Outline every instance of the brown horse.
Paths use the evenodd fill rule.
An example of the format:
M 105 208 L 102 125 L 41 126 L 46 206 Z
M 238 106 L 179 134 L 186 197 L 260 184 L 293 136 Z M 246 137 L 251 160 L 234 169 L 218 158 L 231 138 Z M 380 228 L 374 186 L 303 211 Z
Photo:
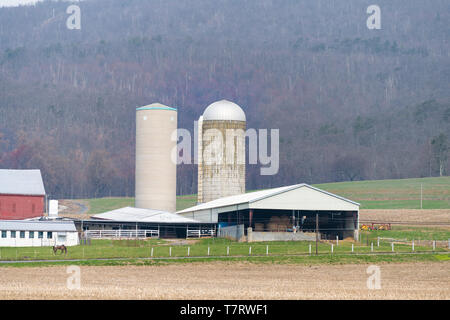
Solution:
M 55 255 L 59 249 L 60 251 L 61 249 L 61 255 L 64 251 L 65 254 L 67 254 L 67 249 L 65 245 L 61 245 L 59 246 L 53 246 L 53 251 Z

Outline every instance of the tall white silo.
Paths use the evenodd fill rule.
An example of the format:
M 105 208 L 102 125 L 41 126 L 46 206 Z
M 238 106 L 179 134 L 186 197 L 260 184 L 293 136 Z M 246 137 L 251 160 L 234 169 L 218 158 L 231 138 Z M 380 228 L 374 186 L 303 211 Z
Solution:
M 135 191 L 136 195 L 135 204 L 136 208 L 142 208 L 160 210 L 171 212 L 176 212 L 176 163 L 172 161 L 171 153 L 176 147 L 177 142 L 172 140 L 172 133 L 177 130 L 177 109 L 157 103 L 141 107 L 136 110 L 136 182 Z
M 220 198 L 245 193 L 245 141 L 246 119 L 244 111 L 235 103 L 226 100 L 222 100 L 213 103 L 206 108 L 199 122 L 199 143 L 198 168 L 199 172 L 198 177 L 198 202 L 202 203 L 214 200 Z

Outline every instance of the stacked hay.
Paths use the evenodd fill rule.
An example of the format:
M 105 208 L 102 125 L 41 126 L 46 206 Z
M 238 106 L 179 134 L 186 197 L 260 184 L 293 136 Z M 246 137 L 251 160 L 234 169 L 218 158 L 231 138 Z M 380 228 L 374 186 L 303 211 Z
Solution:
M 266 229 L 271 232 L 277 232 L 279 229 L 280 222 L 280 218 L 277 216 L 272 216 L 269 221 L 266 225 Z
M 254 231 L 259 232 L 263 232 L 264 230 L 264 223 L 255 223 L 255 227 Z
M 292 227 L 290 220 L 288 216 L 281 216 L 283 217 L 276 216 L 272 216 L 270 219 L 269 223 L 266 224 L 266 230 L 272 232 L 285 232 L 286 230 L 287 229 Z
M 280 220 L 280 231 L 285 232 L 287 228 L 292 228 L 292 226 L 290 222 L 290 220 L 288 216 L 282 216 Z

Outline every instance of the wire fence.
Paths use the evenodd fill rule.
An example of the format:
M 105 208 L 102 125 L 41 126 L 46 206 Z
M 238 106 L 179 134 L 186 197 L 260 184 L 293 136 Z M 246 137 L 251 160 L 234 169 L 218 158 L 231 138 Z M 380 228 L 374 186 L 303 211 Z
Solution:
M 0 248 L 0 261 L 22 261 L 86 259 L 143 258 L 198 257 L 222 257 L 226 256 L 233 257 L 249 256 L 294 255 L 316 255 L 316 243 L 312 241 L 295 241 L 283 243 L 237 243 L 221 241 L 213 241 L 209 243 L 174 245 L 166 243 L 160 244 L 143 240 L 112 240 L 102 241 L 98 240 L 89 246 L 82 246 L 68 247 L 67 254 L 60 252 L 54 253 L 52 247 L 18 248 Z M 321 241 L 317 243 L 317 254 L 368 254 L 405 253 L 428 253 L 439 252 L 443 253 L 450 252 L 450 239 L 446 241 L 430 240 L 418 240 L 406 241 L 402 239 L 383 238 L 379 237 L 368 242 L 343 241 L 338 239 Z

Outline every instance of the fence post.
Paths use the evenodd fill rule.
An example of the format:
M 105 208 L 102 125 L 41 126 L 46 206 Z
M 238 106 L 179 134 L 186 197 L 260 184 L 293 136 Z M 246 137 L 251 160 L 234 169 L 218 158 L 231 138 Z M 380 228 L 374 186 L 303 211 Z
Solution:
M 208 247 L 208 256 L 210 256 L 210 247 Z
M 252 248 L 250 245 L 249 250 L 249 255 L 253 254 L 252 253 Z
M 394 242 L 391 243 L 392 252 L 394 252 Z
M 437 241 L 433 240 L 433 251 L 435 251 L 436 247 L 436 242 Z
M 380 245 L 380 237 L 378 237 L 377 240 L 377 247 L 381 246 Z
M 229 255 L 230 251 L 230 249 L 228 245 L 227 247 L 227 255 Z
M 336 246 L 340 245 L 339 244 L 339 237 L 337 234 L 336 239 Z
M 188 258 L 190 255 L 190 247 L 188 247 Z
M 373 242 L 371 242 L 371 252 L 373 252 Z
M 310 242 L 309 247 L 309 255 L 311 255 L 312 251 L 312 246 Z
M 414 240 L 412 240 L 412 251 L 414 252 L 415 251 L 415 247 Z
M 170 258 L 172 255 L 172 247 L 170 247 L 169 252 Z
M 335 252 L 334 251 L 334 246 L 335 245 L 331 244 L 331 253 Z
M 154 253 L 154 249 L 152 246 L 151 251 L 151 257 L 153 257 Z
M 354 250 L 354 244 L 352 242 L 352 247 L 351 251 L 353 254 Z
M 269 247 L 267 244 L 266 249 L 266 255 L 270 254 L 269 253 Z

